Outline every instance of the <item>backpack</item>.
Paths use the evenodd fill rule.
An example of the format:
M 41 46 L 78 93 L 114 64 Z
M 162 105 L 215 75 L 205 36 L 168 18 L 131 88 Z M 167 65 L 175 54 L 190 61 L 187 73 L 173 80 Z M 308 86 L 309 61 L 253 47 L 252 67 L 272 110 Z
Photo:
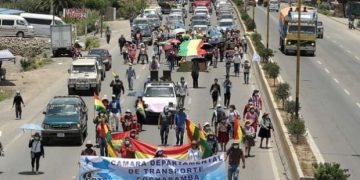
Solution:
M 247 63 L 245 63 L 244 66 L 244 72 L 249 72 L 250 68 L 250 65 Z

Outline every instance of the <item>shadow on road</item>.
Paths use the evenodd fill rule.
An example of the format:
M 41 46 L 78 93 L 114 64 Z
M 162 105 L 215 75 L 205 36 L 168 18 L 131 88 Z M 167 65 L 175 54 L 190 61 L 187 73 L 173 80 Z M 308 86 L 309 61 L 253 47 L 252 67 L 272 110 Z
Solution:
M 4 79 L 6 80 L 1 80 L 0 82 L 0 86 L 16 86 L 16 84 L 15 84 L 11 81 L 15 81 L 16 80 L 12 80 Z
M 21 171 L 23 172 L 19 172 L 18 174 L 23 175 L 39 175 L 44 174 L 44 172 L 40 172 L 39 170 L 38 174 L 35 174 L 35 172 L 29 171 Z

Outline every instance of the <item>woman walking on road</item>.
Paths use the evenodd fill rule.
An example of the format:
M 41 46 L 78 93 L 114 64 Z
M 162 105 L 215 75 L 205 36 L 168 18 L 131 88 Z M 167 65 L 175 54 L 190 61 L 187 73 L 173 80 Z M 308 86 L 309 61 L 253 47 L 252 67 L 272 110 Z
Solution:
M 246 153 L 245 157 L 251 157 L 250 153 L 251 147 L 255 145 L 255 140 L 254 142 L 255 135 L 255 131 L 253 127 L 252 128 L 251 123 L 250 121 L 246 121 L 245 123 L 244 132 L 245 136 L 244 140 L 245 150 L 245 155 Z
M 42 155 L 44 159 L 44 151 L 43 144 L 41 140 L 40 134 L 37 131 L 33 136 L 33 137 L 29 142 L 29 148 L 31 148 L 31 158 L 32 172 L 36 174 L 39 174 L 38 169 L 39 171 L 40 159 L 40 158 Z M 36 162 L 36 171 L 34 171 L 34 168 Z
M 229 135 L 228 131 L 230 130 L 230 126 L 226 119 L 224 119 L 219 123 L 218 124 L 218 128 L 217 132 L 218 140 L 220 144 L 221 150 L 223 152 L 225 152 L 227 143 L 229 142 Z
M 260 122 L 260 128 L 258 136 L 261 138 L 260 144 L 260 148 L 263 148 L 262 144 L 264 137 L 266 140 L 266 149 L 268 149 L 268 141 L 271 136 L 271 131 L 270 133 L 271 128 L 273 131 L 273 126 L 270 118 L 268 113 L 264 113 L 263 117 L 262 115 L 262 120 Z

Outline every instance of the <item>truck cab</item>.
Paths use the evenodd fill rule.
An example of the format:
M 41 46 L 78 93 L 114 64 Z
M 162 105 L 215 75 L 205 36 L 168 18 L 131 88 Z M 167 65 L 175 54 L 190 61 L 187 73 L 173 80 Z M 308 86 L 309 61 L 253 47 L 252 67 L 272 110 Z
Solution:
M 68 83 L 68 94 L 71 95 L 76 93 L 76 91 L 88 91 L 91 93 L 93 92 L 97 94 L 100 92 L 101 88 L 101 77 L 100 75 L 101 73 L 99 69 L 95 58 L 86 58 L 84 59 L 79 59 L 72 62 L 72 66 L 71 67 L 68 71 L 69 72 Z

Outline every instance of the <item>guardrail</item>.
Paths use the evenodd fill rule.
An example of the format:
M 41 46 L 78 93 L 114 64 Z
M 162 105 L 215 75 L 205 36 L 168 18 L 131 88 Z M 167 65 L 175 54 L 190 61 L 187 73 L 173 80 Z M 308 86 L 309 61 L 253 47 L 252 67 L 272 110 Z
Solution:
M 276 103 L 272 103 L 276 100 L 275 99 L 272 94 L 270 87 L 267 82 L 265 75 L 262 69 L 260 64 L 256 63 L 252 66 L 256 71 L 258 79 L 259 85 L 263 91 L 262 92 L 266 95 L 262 97 L 264 97 L 268 103 L 269 109 L 272 115 L 273 119 L 274 126 L 276 130 L 275 132 L 281 143 L 276 143 L 278 147 L 279 151 L 283 156 L 279 155 L 286 172 L 287 178 L 292 179 L 308 179 L 303 174 L 293 146 L 289 137 L 285 134 L 289 134 L 288 133 L 287 129 L 284 124 Z M 234 7 L 238 18 L 237 19 L 243 31 L 246 32 L 246 28 L 245 24 L 241 21 L 241 15 L 238 9 L 236 4 L 231 0 L 230 1 Z M 250 46 L 248 46 L 248 50 L 250 50 L 252 55 L 256 51 L 254 46 L 250 37 L 246 36 L 247 41 Z

